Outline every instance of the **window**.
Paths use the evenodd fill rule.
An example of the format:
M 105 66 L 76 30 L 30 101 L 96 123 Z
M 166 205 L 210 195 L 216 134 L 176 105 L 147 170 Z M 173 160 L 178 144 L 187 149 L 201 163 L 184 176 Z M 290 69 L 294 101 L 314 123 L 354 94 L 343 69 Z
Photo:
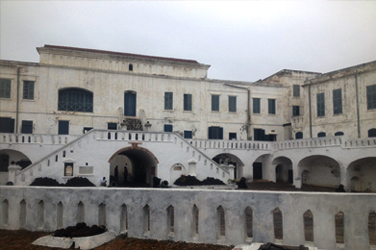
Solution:
M 236 140 L 237 138 L 237 133 L 229 133 L 229 140 Z
M 124 116 L 136 116 L 136 104 L 137 96 L 136 92 L 132 91 L 128 91 L 124 92 Z
M 374 128 L 369 130 L 368 131 L 368 137 L 376 137 L 376 128 Z
M 29 121 L 23 120 L 22 122 L 21 133 L 24 134 L 32 134 L 33 130 L 33 121 Z
M 260 113 L 260 107 L 261 109 L 260 102 L 260 98 L 253 98 L 253 113 Z
M 320 117 L 325 116 L 325 97 L 324 93 L 320 93 L 318 94 L 317 95 L 317 116 Z
M 0 133 L 14 133 L 14 128 L 15 120 L 11 118 L 1 117 L 0 118 Z
M 221 96 L 217 95 L 212 95 L 212 111 L 219 111 L 219 97 Z
M 184 131 L 184 138 L 188 139 L 192 139 L 192 131 Z
M 296 97 L 300 97 L 300 85 L 293 85 L 293 96 Z
M 317 134 L 317 137 L 326 137 L 326 133 L 325 132 L 321 132 Z
M 32 100 L 34 99 L 34 81 L 23 81 L 23 99 L 27 99 Z
M 274 99 L 268 99 L 268 113 L 271 114 L 276 114 L 276 100 Z
M 164 127 L 164 132 L 173 132 L 173 125 L 169 124 L 165 124 Z
M 223 137 L 223 128 L 221 127 L 217 127 L 213 126 L 208 128 L 208 139 L 221 139 L 222 141 Z
M 94 128 L 92 127 L 84 127 L 83 130 L 83 134 L 85 134 L 92 130 Z
M 376 85 L 370 85 L 372 86 L 367 86 L 366 90 L 367 94 L 367 109 L 376 109 Z
M 339 131 L 340 132 L 336 132 L 335 135 L 336 136 L 343 136 L 345 134 L 343 132 Z
M 58 134 L 62 135 L 66 135 L 69 134 L 69 121 L 65 121 L 59 120 L 58 125 Z
M 129 71 L 133 71 L 133 65 L 131 64 L 129 64 Z
M 237 97 L 235 96 L 229 96 L 229 112 L 236 112 L 237 110 Z
M 293 116 L 299 116 L 300 114 L 300 107 L 298 106 L 293 106 Z
M 295 139 L 303 139 L 303 133 L 301 132 L 297 132 L 295 135 Z
M 192 94 L 184 94 L 184 111 L 192 111 Z
M 342 93 L 341 89 L 335 89 L 337 90 L 333 90 L 333 114 L 342 114 Z
M 11 96 L 11 80 L 9 79 L 0 79 L 0 98 L 10 98 Z
M 164 109 L 167 110 L 172 110 L 173 108 L 173 93 L 171 92 L 165 92 L 165 104 Z
M 59 90 L 58 105 L 58 110 L 63 111 L 68 111 L 89 112 L 93 112 L 93 93 L 89 91 L 81 89 L 75 88 L 69 88 L 67 89 Z

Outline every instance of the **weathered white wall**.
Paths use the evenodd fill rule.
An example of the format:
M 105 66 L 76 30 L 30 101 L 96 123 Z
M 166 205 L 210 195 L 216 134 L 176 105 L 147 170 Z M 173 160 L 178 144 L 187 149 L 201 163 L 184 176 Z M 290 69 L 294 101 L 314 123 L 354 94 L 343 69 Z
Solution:
M 230 191 L 203 190 L 151 189 L 84 188 L 7 187 L 3 185 L 0 190 L 1 202 L 1 229 L 17 230 L 21 227 L 29 230 L 44 231 L 54 231 L 57 227 L 57 220 L 62 219 L 62 227 L 74 225 L 78 222 L 78 205 L 81 201 L 84 206 L 83 220 L 90 225 L 99 223 L 99 208 L 100 204 L 105 204 L 105 219 L 107 228 L 117 233 L 127 232 L 129 237 L 157 239 L 171 239 L 176 241 L 197 242 L 220 244 L 240 244 L 248 242 L 275 242 L 273 219 L 273 210 L 279 208 L 282 213 L 283 235 L 282 244 L 293 245 L 305 244 L 303 214 L 309 209 L 313 215 L 313 244 L 320 249 L 333 250 L 337 248 L 335 233 L 335 215 L 340 211 L 344 213 L 344 240 L 343 249 L 369 249 L 368 228 L 368 214 L 376 208 L 376 196 L 372 194 L 364 194 L 284 192 Z M 246 238 L 245 210 L 249 206 L 253 211 L 253 238 Z M 216 210 L 220 205 L 225 210 L 225 237 L 218 237 L 219 228 Z M 170 205 L 174 207 L 174 233 L 170 233 L 167 226 L 168 216 L 167 209 Z M 198 229 L 198 237 L 193 234 L 193 208 L 195 204 L 199 210 Z M 150 208 L 150 231 L 144 232 L 143 227 L 146 218 L 142 210 L 147 204 Z M 121 228 L 125 218 L 121 214 L 121 210 L 126 211 L 128 228 Z M 22 211 L 20 205 L 21 201 L 26 202 L 26 211 Z M 58 213 L 57 205 L 61 202 L 62 212 Z M 21 218 L 25 218 L 25 223 L 20 225 Z

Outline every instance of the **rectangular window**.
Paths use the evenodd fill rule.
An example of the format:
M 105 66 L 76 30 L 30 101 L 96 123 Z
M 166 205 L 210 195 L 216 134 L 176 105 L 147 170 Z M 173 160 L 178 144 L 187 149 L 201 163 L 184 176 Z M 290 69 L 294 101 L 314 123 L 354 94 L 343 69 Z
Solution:
M 32 134 L 33 128 L 33 121 L 29 121 L 23 120 L 22 122 L 21 133 L 24 134 Z
M 268 99 L 268 113 L 271 114 L 276 114 L 276 100 L 274 99 Z
M 27 99 L 32 100 L 34 99 L 34 81 L 23 81 L 23 99 Z
M 14 128 L 15 120 L 11 118 L 1 117 L 0 118 L 0 133 L 14 133 Z
M 68 135 L 69 133 L 69 121 L 65 121 L 59 120 L 58 125 L 58 134 L 63 135 Z
M 192 139 L 192 131 L 184 131 L 184 138 L 188 139 Z
M 318 93 L 317 96 L 317 115 L 318 117 L 322 117 L 325 116 L 325 97 L 324 93 Z
M 237 97 L 235 96 L 229 96 L 229 112 L 236 112 L 237 110 Z
M 219 100 L 220 96 L 218 95 L 212 95 L 212 111 L 219 111 Z
M 173 125 L 169 124 L 165 124 L 164 127 L 164 132 L 173 132 Z
M 110 130 L 117 130 L 117 123 L 107 123 L 107 129 Z
M 337 90 L 333 90 L 333 114 L 342 114 L 342 93 L 341 89 L 335 89 Z
M 9 79 L 0 79 L 0 98 L 10 98 L 11 96 L 11 80 Z
M 230 131 L 229 136 L 229 140 L 236 140 L 237 138 L 237 133 L 231 133 Z
M 300 97 L 300 85 L 293 85 L 293 96 L 296 97 Z
M 85 134 L 93 129 L 93 127 L 84 127 L 83 130 L 83 134 Z
M 367 94 L 367 109 L 376 109 L 376 85 L 369 85 L 371 86 L 367 86 L 366 90 Z
M 184 111 L 192 111 L 192 94 L 184 94 Z
M 223 140 L 223 128 L 221 127 L 216 127 L 212 126 L 214 127 L 209 127 L 208 130 L 208 139 L 218 139 Z
M 253 113 L 255 113 L 259 114 L 260 112 L 260 107 L 261 109 L 260 102 L 260 98 L 253 98 Z
M 173 110 L 173 93 L 171 92 L 165 92 L 165 102 L 164 109 L 167 110 Z
M 299 116 L 300 114 L 300 107 L 298 106 L 293 106 L 293 111 L 292 109 L 293 115 L 294 116 Z

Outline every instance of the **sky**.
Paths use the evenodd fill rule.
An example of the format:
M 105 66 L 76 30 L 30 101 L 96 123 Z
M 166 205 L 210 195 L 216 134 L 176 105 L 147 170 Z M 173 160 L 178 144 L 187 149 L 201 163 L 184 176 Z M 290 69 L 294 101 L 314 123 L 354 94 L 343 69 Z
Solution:
M 14 1 L 0 0 L 0 59 L 7 60 L 38 62 L 40 58 L 35 47 L 42 47 L 46 44 L 105 50 L 146 55 L 196 60 L 201 63 L 210 65 L 207 78 L 251 82 L 265 78 L 283 69 L 310 71 L 324 73 L 376 60 L 376 1 L 185 1 Z

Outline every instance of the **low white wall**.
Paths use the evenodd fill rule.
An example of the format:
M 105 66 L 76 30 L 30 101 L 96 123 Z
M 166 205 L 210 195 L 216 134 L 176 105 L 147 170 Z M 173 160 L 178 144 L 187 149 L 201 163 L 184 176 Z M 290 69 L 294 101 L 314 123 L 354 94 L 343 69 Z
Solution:
M 340 246 L 346 249 L 369 249 L 368 230 L 368 214 L 376 209 L 376 195 L 372 194 L 281 192 L 274 192 L 206 190 L 150 189 L 88 188 L 55 188 L 2 186 L 0 190 L 1 204 L 1 228 L 13 230 L 23 228 L 30 230 L 52 231 L 56 229 L 58 224 L 64 227 L 76 224 L 78 220 L 83 220 L 90 225 L 105 222 L 108 229 L 118 233 L 124 231 L 124 211 L 127 212 L 127 229 L 128 237 L 160 239 L 171 239 L 176 241 L 199 242 L 219 244 L 239 244 L 252 241 L 257 242 L 276 242 L 274 235 L 273 210 L 278 207 L 282 211 L 283 219 L 283 244 L 294 245 L 305 244 L 303 215 L 308 209 L 313 213 L 313 219 L 314 245 L 321 249 L 336 249 L 335 226 L 335 215 L 340 211 L 344 213 L 344 244 Z M 253 211 L 253 238 L 246 238 L 245 210 L 249 206 Z M 217 210 L 219 206 L 223 207 L 225 214 L 225 237 L 218 237 L 219 228 Z M 168 206 L 174 206 L 174 233 L 169 232 L 168 220 Z M 144 232 L 146 217 L 144 208 L 148 205 L 150 209 L 150 232 Z M 193 208 L 196 204 L 199 211 L 198 226 L 198 235 L 195 235 Z M 82 201 L 81 210 L 77 209 Z

